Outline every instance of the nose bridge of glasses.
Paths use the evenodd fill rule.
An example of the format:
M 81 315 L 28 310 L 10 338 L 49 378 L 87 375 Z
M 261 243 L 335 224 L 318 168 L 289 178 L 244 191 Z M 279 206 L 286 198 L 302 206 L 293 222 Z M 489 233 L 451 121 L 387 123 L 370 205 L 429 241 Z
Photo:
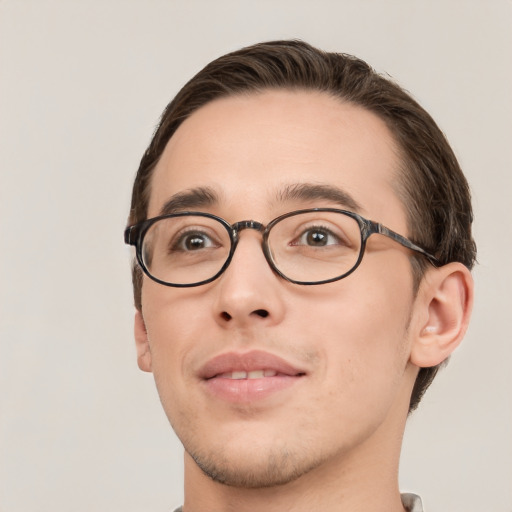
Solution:
M 252 229 L 257 231 L 263 233 L 266 227 L 262 223 L 252 220 L 244 220 L 236 223 L 232 225 L 233 234 L 237 237 L 239 233 L 243 230 L 248 229 Z

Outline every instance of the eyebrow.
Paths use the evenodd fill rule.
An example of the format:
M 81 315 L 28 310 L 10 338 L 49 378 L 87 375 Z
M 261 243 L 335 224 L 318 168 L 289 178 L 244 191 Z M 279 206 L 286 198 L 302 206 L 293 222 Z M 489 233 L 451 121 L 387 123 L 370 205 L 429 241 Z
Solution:
M 287 185 L 276 194 L 275 202 L 282 203 L 296 201 L 311 201 L 320 200 L 333 202 L 340 207 L 356 212 L 364 212 L 364 208 L 347 192 L 333 185 L 306 183 L 296 183 Z M 220 195 L 216 190 L 208 186 L 197 187 L 174 194 L 169 200 L 165 202 L 160 211 L 159 215 L 168 215 L 182 211 L 193 210 L 212 206 L 220 204 Z
M 160 211 L 160 215 L 167 215 L 182 211 L 211 206 L 220 203 L 219 195 L 213 188 L 206 186 L 202 187 L 198 187 L 180 192 L 174 195 L 166 202 L 165 202 Z
M 302 201 L 308 201 L 321 200 L 333 202 L 339 206 L 355 212 L 364 212 L 364 208 L 347 192 L 333 185 L 308 183 L 298 183 L 285 186 L 277 195 L 277 202 Z

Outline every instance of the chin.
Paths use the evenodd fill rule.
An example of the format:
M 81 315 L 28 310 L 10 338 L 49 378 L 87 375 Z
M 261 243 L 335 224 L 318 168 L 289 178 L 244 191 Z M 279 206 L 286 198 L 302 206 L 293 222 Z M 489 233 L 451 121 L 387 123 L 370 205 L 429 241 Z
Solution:
M 214 481 L 229 486 L 243 488 L 266 488 L 284 485 L 294 481 L 323 463 L 320 458 L 313 458 L 305 451 L 299 451 L 300 455 L 291 452 L 285 448 L 264 449 L 259 447 L 256 454 L 253 450 L 240 451 L 230 454 L 225 451 L 212 451 L 208 453 L 200 453 L 187 450 L 189 454 L 203 473 Z

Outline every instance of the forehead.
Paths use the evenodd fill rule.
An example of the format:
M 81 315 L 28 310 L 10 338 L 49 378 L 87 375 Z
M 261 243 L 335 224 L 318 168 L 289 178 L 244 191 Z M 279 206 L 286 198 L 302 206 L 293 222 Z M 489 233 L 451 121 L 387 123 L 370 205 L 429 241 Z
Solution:
M 232 207 L 244 218 L 265 215 L 272 217 L 273 209 L 278 208 L 282 190 L 298 184 L 308 184 L 334 187 L 348 194 L 361 208 L 361 212 L 382 222 L 388 217 L 403 215 L 403 208 L 394 191 L 393 185 L 399 166 L 395 142 L 384 122 L 367 110 L 340 100 L 321 92 L 289 91 L 280 90 L 229 97 L 213 101 L 199 109 L 182 123 L 167 145 L 153 175 L 148 216 L 158 216 L 162 207 L 173 195 L 199 187 L 206 187 L 215 191 L 220 199 L 219 209 L 227 210 Z M 226 215 L 224 211 L 217 210 L 215 214 Z

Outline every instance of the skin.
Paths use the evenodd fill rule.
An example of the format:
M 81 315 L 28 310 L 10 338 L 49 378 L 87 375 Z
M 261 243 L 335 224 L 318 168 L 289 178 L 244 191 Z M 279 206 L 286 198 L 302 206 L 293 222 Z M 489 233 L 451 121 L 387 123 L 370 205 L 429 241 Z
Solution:
M 472 300 L 472 283 L 468 270 L 456 263 L 428 271 L 415 297 L 408 250 L 382 236 L 371 236 L 360 268 L 343 280 L 319 286 L 300 286 L 286 282 L 272 272 L 261 251 L 261 234 L 248 229 L 243 233 L 232 263 L 221 277 L 208 285 L 185 289 L 165 287 L 144 277 L 141 312 L 136 312 L 135 331 L 140 369 L 152 371 L 165 412 L 185 448 L 185 512 L 203 511 L 300 510 L 403 511 L 398 490 L 398 460 L 410 395 L 419 366 L 432 366 L 445 359 L 459 343 L 467 326 Z M 360 206 L 360 214 L 407 236 L 405 211 L 393 187 L 399 165 L 395 143 L 383 122 L 371 113 L 321 93 L 272 91 L 218 100 L 204 106 L 182 124 L 168 144 L 153 174 L 148 218 L 159 215 L 163 205 L 175 194 L 206 185 L 218 193 L 219 202 L 192 209 L 214 213 L 232 223 L 249 218 L 266 224 L 275 217 L 300 208 L 341 206 L 331 200 L 278 199 L 285 186 L 307 183 L 334 186 L 351 195 Z M 291 386 L 255 402 L 233 403 L 209 394 L 197 374 L 204 363 L 225 352 L 245 353 L 254 349 L 268 351 L 305 370 L 306 374 Z

